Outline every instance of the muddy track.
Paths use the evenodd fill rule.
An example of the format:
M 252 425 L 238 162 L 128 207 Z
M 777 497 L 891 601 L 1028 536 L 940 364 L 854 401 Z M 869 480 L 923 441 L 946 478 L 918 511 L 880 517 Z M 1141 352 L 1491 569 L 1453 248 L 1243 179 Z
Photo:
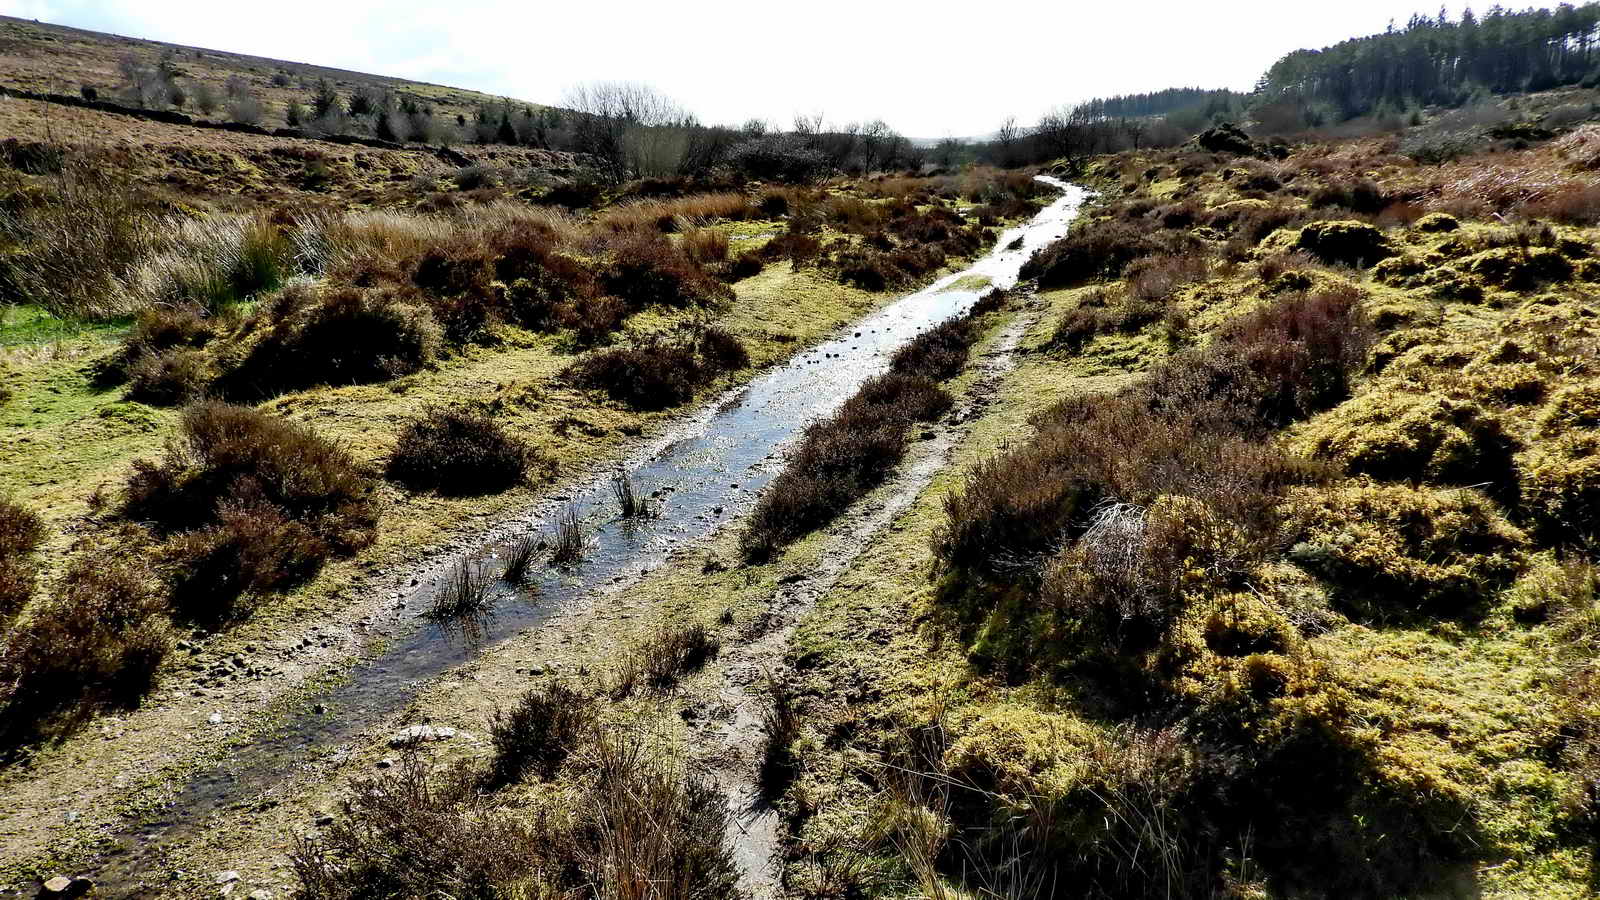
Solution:
M 829 542 L 816 567 L 803 580 L 779 587 L 758 624 L 760 629 L 748 630 L 722 651 L 722 680 L 700 694 L 687 696 L 686 703 L 710 712 L 690 734 L 688 752 L 696 768 L 710 775 L 728 798 L 730 813 L 728 837 L 741 871 L 741 887 L 752 900 L 771 900 L 782 895 L 779 880 L 780 821 L 757 781 L 764 738 L 762 721 L 769 704 L 761 692 L 767 679 L 784 675 L 784 659 L 795 627 L 833 587 L 877 535 L 910 507 L 939 471 L 947 466 L 954 450 L 967 435 L 970 423 L 991 406 L 1007 373 L 1014 367 L 1017 349 L 1024 334 L 1038 321 L 1045 304 L 1029 296 L 993 345 L 974 365 L 978 376 L 932 438 L 919 442 L 888 482 L 848 510 L 829 530 Z
M 775 460 L 806 423 L 831 412 L 867 378 L 884 370 L 892 352 L 922 330 L 964 312 L 990 284 L 1010 286 L 1028 255 L 1066 232 L 1083 192 L 1047 178 L 1063 190 L 1063 196 L 1027 225 L 1007 232 L 993 251 L 971 267 L 894 301 L 709 405 L 659 438 L 639 444 L 623 465 L 670 496 L 669 514 L 641 525 L 617 521 L 606 466 L 591 470 L 518 512 L 464 526 L 444 547 L 368 577 L 354 588 L 367 596 L 330 615 L 338 638 L 305 658 L 305 642 L 281 635 L 269 642 L 269 652 L 303 659 L 292 677 L 243 700 L 239 713 L 250 725 L 223 736 L 167 714 L 165 720 L 206 741 L 175 766 L 167 754 L 129 784 L 85 784 L 73 803 L 92 809 L 100 842 L 86 868 L 111 896 L 144 892 L 170 850 L 205 832 L 218 814 L 283 789 L 317 752 L 364 741 L 372 727 L 403 708 L 423 685 L 471 662 L 479 652 L 546 626 L 550 619 L 625 588 L 710 538 L 746 509 L 776 473 Z M 752 667 L 780 659 L 789 628 L 855 555 L 848 551 L 895 517 L 944 463 L 967 417 L 992 394 L 1029 316 L 1023 313 L 993 353 L 978 362 L 982 374 L 951 421 L 915 449 L 895 480 L 833 529 L 837 549 L 809 583 L 792 584 L 775 600 L 771 626 L 749 644 L 753 659 L 742 664 L 736 647 L 729 670 L 742 690 L 727 707 L 758 718 L 749 701 Z M 495 573 L 499 555 L 512 538 L 545 525 L 570 504 L 584 516 L 592 547 L 577 570 L 542 569 L 532 585 L 502 587 L 503 599 L 474 646 L 419 618 L 444 570 L 462 560 L 478 560 Z M 51 830 L 19 811 L 4 829 L 25 842 Z M 34 794 L 76 790 L 70 771 L 57 781 L 44 771 L 33 773 Z M 320 690 L 312 680 L 349 665 L 341 680 Z M 737 723 L 724 741 L 739 741 L 753 722 Z M 24 806 L 37 809 L 57 798 L 34 797 Z M 751 841 L 757 859 L 772 842 Z M 181 706 L 205 723 L 197 703 Z M 730 779 L 731 793 L 747 793 L 742 783 Z M 760 832 L 760 816 L 748 820 Z

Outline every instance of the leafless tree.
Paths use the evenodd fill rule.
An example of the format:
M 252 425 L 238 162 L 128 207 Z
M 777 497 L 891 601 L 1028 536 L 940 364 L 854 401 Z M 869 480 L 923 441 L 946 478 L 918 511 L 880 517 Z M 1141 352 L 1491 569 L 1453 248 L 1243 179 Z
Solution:
M 643 170 L 661 168 L 663 159 L 682 138 L 680 132 L 695 125 L 693 117 L 674 101 L 648 85 L 630 82 L 595 82 L 577 86 L 569 91 L 563 105 L 574 113 L 572 124 L 574 149 L 594 156 L 607 176 L 617 182 Z

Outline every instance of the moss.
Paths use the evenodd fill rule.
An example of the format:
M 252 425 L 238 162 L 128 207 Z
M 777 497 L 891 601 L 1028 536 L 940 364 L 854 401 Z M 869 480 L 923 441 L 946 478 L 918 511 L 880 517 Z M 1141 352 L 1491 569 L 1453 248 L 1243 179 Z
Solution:
M 1298 488 L 1285 502 L 1284 542 L 1292 544 L 1291 559 L 1325 579 L 1334 595 L 1356 611 L 1379 618 L 1425 611 L 1459 615 L 1479 610 L 1521 570 L 1528 539 L 1477 492 L 1463 489 L 1447 491 L 1357 478 L 1326 488 Z
M 1588 539 L 1600 534 L 1600 431 L 1580 431 L 1546 439 L 1517 455 L 1516 463 L 1525 515 L 1544 537 L 1553 540 Z
M 1535 431 L 1541 437 L 1558 437 L 1577 429 L 1591 429 L 1600 428 L 1600 379 L 1591 379 L 1564 388 L 1554 394 L 1535 419 Z
M 1426 233 L 1442 233 L 1456 231 L 1460 226 L 1459 222 L 1454 216 L 1440 212 L 1434 212 L 1423 216 L 1414 223 L 1412 227 L 1417 230 Z
M 1380 261 L 1372 268 L 1372 278 L 1381 283 L 1396 286 L 1408 286 L 1419 276 L 1428 271 L 1428 266 L 1423 260 L 1408 254 L 1388 258 Z
M 1325 263 L 1359 266 L 1370 266 L 1397 253 L 1390 240 L 1376 227 L 1357 221 L 1324 221 L 1310 223 L 1301 229 L 1293 245 L 1295 249 L 1304 250 Z
M 1503 247 L 1478 253 L 1459 262 L 1460 269 L 1481 279 L 1484 283 L 1512 290 L 1525 290 L 1547 282 L 1565 282 L 1571 280 L 1573 273 L 1572 263 L 1556 250 L 1542 247 Z
M 1349 474 L 1363 474 L 1382 479 L 1416 479 L 1459 484 L 1479 483 L 1489 478 L 1509 482 L 1510 461 L 1514 446 L 1497 417 L 1479 403 L 1428 394 L 1399 393 L 1385 390 L 1369 390 L 1309 424 L 1299 442 L 1308 454 L 1333 461 Z

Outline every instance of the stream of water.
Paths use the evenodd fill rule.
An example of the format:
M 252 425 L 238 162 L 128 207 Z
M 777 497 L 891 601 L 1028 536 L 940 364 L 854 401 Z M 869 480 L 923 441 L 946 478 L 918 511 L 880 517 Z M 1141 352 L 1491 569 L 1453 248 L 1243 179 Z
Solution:
M 753 379 L 745 388 L 697 415 L 630 462 L 632 479 L 647 492 L 660 492 L 658 518 L 619 520 L 609 477 L 598 478 L 562 502 L 545 504 L 547 520 L 570 506 L 584 523 L 586 546 L 581 563 L 571 569 L 539 568 L 515 591 L 504 585 L 493 613 L 478 623 L 471 640 L 421 617 L 439 580 L 422 578 L 405 607 L 414 621 L 375 655 L 356 664 L 347 676 L 317 699 L 317 712 L 307 709 L 231 753 L 226 764 L 186 783 L 157 818 L 124 836 L 93 878 L 111 895 L 138 895 L 140 882 L 158 882 L 164 874 L 146 870 L 157 849 L 198 829 L 212 814 L 283 781 L 313 752 L 342 743 L 411 702 L 418 685 L 543 622 L 563 605 L 660 565 L 673 548 L 694 542 L 748 506 L 779 469 L 780 450 L 810 422 L 833 411 L 867 379 L 886 370 L 891 354 L 919 332 L 964 312 L 988 289 L 1014 287 L 1023 264 L 1035 251 L 1064 236 L 1083 199 L 1084 190 L 1047 176 L 1038 177 L 1064 193 L 1027 223 L 1004 232 L 993 251 L 968 268 L 898 300 L 847 328 L 842 334 Z M 490 561 L 507 548 L 490 544 L 471 556 Z

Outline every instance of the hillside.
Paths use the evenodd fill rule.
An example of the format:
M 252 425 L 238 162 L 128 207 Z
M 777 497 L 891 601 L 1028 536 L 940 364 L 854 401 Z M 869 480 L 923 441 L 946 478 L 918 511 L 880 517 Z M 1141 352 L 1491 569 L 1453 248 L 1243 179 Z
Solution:
M 459 115 L 471 120 L 480 108 L 512 103 L 519 112 L 526 107 L 542 108 L 530 101 L 492 96 L 469 90 L 314 65 L 185 46 L 0 16 L 0 85 L 43 93 L 78 95 L 84 86 L 95 88 L 107 100 L 115 99 L 126 80 L 121 63 L 130 55 L 149 65 L 169 53 L 179 78 L 186 84 L 205 85 L 220 98 L 227 96 L 229 78 L 242 79 L 243 86 L 260 99 L 263 109 L 260 124 L 275 128 L 286 124 L 285 112 L 292 100 L 307 104 L 318 81 L 325 79 L 344 95 L 367 88 L 411 98 L 433 108 L 437 117 L 451 121 Z M 194 114 L 223 121 L 227 111 L 221 107 L 209 114 L 195 110 L 192 98 L 185 106 Z

